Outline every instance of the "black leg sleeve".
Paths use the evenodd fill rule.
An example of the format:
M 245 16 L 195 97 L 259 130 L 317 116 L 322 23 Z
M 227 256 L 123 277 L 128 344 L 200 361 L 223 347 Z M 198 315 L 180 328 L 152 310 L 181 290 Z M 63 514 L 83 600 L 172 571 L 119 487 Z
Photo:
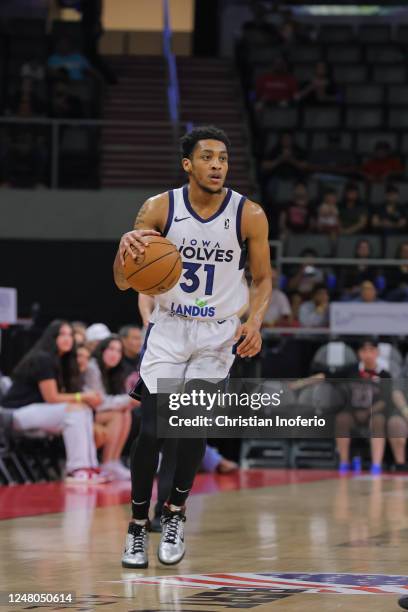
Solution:
M 143 385 L 141 404 L 141 426 L 139 434 L 132 446 L 131 453 L 131 460 L 130 464 L 132 479 L 132 514 L 134 519 L 142 520 L 149 517 L 148 516 L 153 484 L 158 464 L 159 454 L 163 441 L 157 437 L 157 410 L 156 401 L 157 395 L 149 393 L 148 389 Z
M 195 476 L 199 468 L 205 452 L 206 444 L 206 439 L 201 438 L 197 439 L 179 439 L 178 444 L 176 469 L 172 487 L 168 502 L 176 506 L 183 506 L 192 488 Z

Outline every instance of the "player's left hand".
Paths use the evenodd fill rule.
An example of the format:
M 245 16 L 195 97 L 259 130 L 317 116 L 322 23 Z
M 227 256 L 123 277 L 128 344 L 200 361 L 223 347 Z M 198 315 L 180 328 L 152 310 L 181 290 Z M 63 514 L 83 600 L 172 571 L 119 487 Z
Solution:
M 261 349 L 262 343 L 262 339 L 259 328 L 248 321 L 243 324 L 241 324 L 237 330 L 235 337 L 235 342 L 238 342 L 241 337 L 244 337 L 237 347 L 237 354 L 242 358 L 255 356 Z

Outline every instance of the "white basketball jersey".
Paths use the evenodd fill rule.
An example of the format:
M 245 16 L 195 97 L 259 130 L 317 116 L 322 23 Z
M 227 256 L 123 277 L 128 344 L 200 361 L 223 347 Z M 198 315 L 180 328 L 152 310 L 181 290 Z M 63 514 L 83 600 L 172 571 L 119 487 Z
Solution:
M 243 241 L 241 235 L 241 219 L 243 206 L 246 198 L 238 193 L 229 189 L 218 211 L 208 219 L 202 219 L 193 209 L 190 203 L 188 186 L 169 191 L 169 215 L 163 234 L 176 245 L 181 255 L 183 266 L 182 274 L 176 286 L 167 292 L 155 297 L 155 302 L 166 309 L 180 315 L 207 320 L 219 320 L 227 318 L 239 312 L 248 303 L 248 287 L 244 274 Z

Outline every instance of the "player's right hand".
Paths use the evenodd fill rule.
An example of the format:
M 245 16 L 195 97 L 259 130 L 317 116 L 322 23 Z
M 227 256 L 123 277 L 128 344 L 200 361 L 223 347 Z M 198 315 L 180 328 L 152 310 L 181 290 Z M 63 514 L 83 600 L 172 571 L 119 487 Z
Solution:
M 124 264 L 124 258 L 126 253 L 136 260 L 140 253 L 144 253 L 145 247 L 149 246 L 144 237 L 151 235 L 160 236 L 160 232 L 153 230 L 132 230 L 132 231 L 125 233 L 121 238 L 119 246 L 119 254 L 122 267 Z

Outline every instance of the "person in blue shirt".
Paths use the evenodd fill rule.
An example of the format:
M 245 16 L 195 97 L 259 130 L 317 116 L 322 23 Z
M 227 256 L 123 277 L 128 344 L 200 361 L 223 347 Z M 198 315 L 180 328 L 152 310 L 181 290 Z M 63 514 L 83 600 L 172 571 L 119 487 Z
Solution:
M 57 74 L 61 71 L 67 74 L 70 81 L 81 81 L 85 79 L 87 75 L 93 71 L 91 64 L 81 52 L 72 48 L 71 41 L 67 38 L 62 38 L 57 44 L 55 52 L 48 58 L 47 64 L 50 71 Z

